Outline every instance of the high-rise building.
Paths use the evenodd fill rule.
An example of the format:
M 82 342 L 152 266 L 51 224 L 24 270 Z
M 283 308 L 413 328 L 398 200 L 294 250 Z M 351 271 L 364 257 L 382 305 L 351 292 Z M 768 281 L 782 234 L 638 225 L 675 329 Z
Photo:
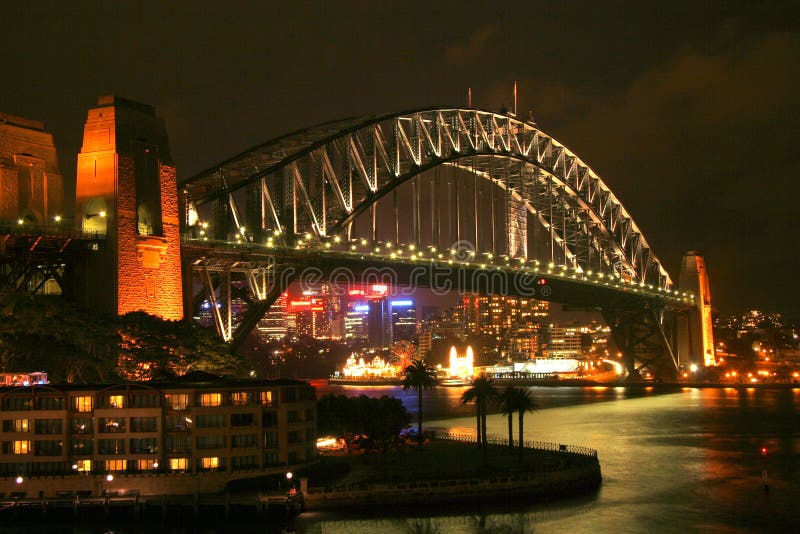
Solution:
M 344 340 L 351 342 L 358 342 L 366 340 L 368 336 L 367 329 L 367 319 L 369 310 L 369 306 L 364 300 L 350 300 L 347 305 L 346 311 L 344 317 Z
M 417 352 L 418 357 L 423 358 L 427 356 L 428 352 L 432 350 L 432 339 L 433 341 L 432 332 L 429 330 L 422 332 L 418 335 Z
M 409 341 L 415 339 L 417 332 L 417 325 L 416 308 L 413 301 L 409 299 L 392 299 L 390 302 L 391 324 L 391 339 L 390 343 L 405 340 Z
M 391 314 L 389 304 L 389 299 L 385 295 L 371 298 L 368 300 L 368 341 L 370 346 L 376 348 L 388 348 L 392 343 L 392 327 Z
M 302 297 L 290 299 L 287 308 L 287 330 L 289 334 L 301 336 L 308 336 L 316 338 L 326 338 L 330 337 L 330 322 L 326 312 L 325 301 L 323 298 L 304 294 Z
M 498 347 L 501 351 L 520 352 L 529 357 L 537 357 L 541 343 L 539 325 L 546 321 L 549 314 L 549 303 L 531 298 L 515 296 L 465 294 L 461 304 L 461 313 L 467 334 L 491 336 L 495 338 Z
M 574 359 L 582 356 L 582 331 L 581 327 L 564 327 L 551 324 L 547 326 L 546 335 L 547 348 L 546 349 L 547 357 L 554 359 Z
M 287 333 L 287 315 L 286 311 L 287 307 L 288 294 L 284 291 L 278 298 L 265 315 L 260 321 L 257 328 L 263 337 L 267 339 L 276 341 L 285 337 Z

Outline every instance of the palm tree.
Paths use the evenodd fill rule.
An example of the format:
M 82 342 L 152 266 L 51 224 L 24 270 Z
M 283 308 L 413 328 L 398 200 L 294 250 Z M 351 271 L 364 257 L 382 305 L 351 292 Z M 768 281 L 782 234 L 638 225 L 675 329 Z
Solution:
M 516 398 L 518 395 L 518 388 L 512 387 L 506 387 L 499 395 L 500 406 L 502 413 L 507 415 L 508 427 L 508 441 L 509 449 L 513 449 L 513 415 L 516 411 Z
M 497 398 L 497 390 L 494 385 L 492 379 L 484 377 L 479 377 L 472 382 L 472 386 L 462 395 L 461 402 L 462 405 L 475 401 L 476 407 L 477 431 L 477 444 L 485 448 L 487 443 L 486 418 L 487 405 Z
M 510 394 L 514 397 L 513 402 L 514 406 L 518 413 L 519 459 L 522 463 L 524 441 L 523 424 L 524 414 L 527 412 L 531 412 L 538 408 L 532 393 L 529 388 L 514 387 L 515 392 Z
M 403 389 L 406 391 L 410 389 L 417 389 L 418 397 L 418 443 L 421 448 L 422 444 L 422 419 L 423 415 L 422 398 L 422 394 L 423 390 L 434 389 L 438 382 L 437 373 L 435 368 L 429 365 L 423 359 L 415 359 L 404 369 Z

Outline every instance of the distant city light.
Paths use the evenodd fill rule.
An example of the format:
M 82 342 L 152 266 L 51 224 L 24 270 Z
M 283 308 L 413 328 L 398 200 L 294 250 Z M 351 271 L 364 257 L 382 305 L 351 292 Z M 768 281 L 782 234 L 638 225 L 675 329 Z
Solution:
M 388 286 L 384 284 L 373 284 L 371 287 L 372 292 L 378 294 L 384 295 L 389 292 L 388 291 Z
M 412 300 L 394 300 L 390 302 L 393 307 L 406 307 L 414 305 Z

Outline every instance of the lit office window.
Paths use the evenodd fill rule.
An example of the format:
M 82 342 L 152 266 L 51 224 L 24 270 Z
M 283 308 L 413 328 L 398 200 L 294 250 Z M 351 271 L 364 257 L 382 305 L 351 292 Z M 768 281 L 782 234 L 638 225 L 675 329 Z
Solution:
M 127 460 L 121 459 L 115 460 L 107 460 L 104 462 L 105 470 L 108 471 L 125 471 L 127 467 Z
M 158 465 L 157 460 L 149 459 L 141 459 L 137 461 L 137 467 L 139 471 L 151 471 L 157 469 Z
M 219 457 L 205 457 L 201 459 L 201 464 L 203 469 L 215 469 L 219 467 Z
M 29 419 L 18 419 L 13 421 L 13 426 L 14 432 L 29 432 Z
M 169 467 L 171 471 L 185 471 L 187 468 L 188 458 L 171 458 L 169 461 Z
M 81 472 L 91 472 L 92 468 L 92 461 L 88 459 L 78 460 L 73 464 L 76 471 Z
M 204 393 L 200 395 L 200 405 L 204 407 L 214 407 L 222 405 L 222 397 L 221 393 Z
M 73 406 L 75 411 L 80 412 L 91 412 L 93 408 L 93 396 L 80 396 L 73 399 Z

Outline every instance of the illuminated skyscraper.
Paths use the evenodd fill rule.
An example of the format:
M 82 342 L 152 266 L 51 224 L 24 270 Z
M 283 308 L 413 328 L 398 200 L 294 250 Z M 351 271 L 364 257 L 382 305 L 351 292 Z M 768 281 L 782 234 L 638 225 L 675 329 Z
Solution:
M 498 348 L 502 351 L 520 352 L 529 357 L 535 357 L 540 347 L 540 325 L 548 320 L 550 303 L 526 297 L 494 295 L 489 296 L 468 294 L 462 298 L 461 311 L 467 334 L 492 336 L 496 339 Z
M 413 301 L 409 299 L 392 299 L 390 302 L 391 324 L 391 343 L 403 340 L 409 341 L 415 339 L 417 332 L 417 325 L 416 308 Z
M 287 332 L 287 322 L 286 311 L 288 294 L 284 291 L 260 321 L 258 325 L 258 329 L 262 336 L 270 340 L 279 340 L 286 336 Z
M 369 310 L 369 306 L 364 300 L 351 300 L 347 305 L 344 321 L 344 340 L 354 342 L 367 340 L 367 319 Z
M 368 302 L 368 339 L 370 347 L 379 348 L 388 348 L 392 343 L 392 327 L 391 314 L 389 306 L 389 299 L 384 295 L 379 297 L 371 298 Z

